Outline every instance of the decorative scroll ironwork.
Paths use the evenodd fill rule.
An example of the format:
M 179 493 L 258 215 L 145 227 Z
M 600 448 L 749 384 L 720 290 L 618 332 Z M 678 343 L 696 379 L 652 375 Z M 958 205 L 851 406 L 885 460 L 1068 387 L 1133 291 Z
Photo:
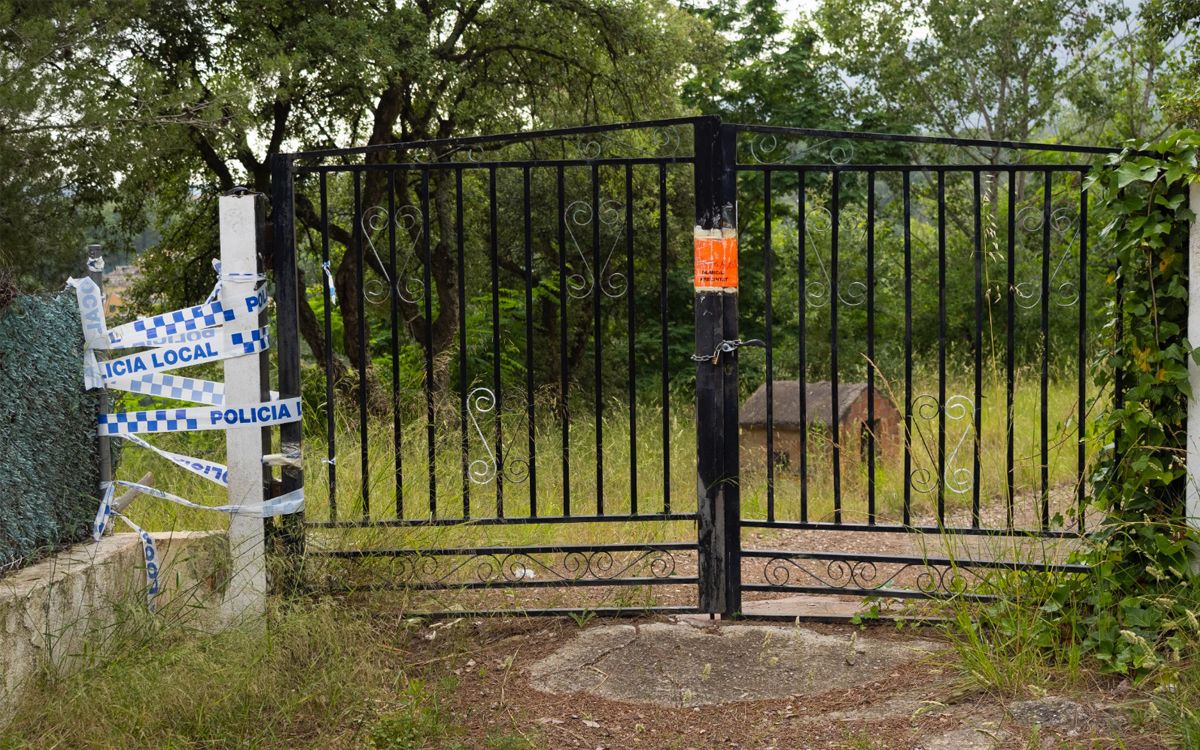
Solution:
M 613 551 L 602 549 L 537 552 L 480 550 L 461 554 L 426 554 L 418 552 L 395 557 L 388 574 L 392 583 L 402 586 L 437 588 L 452 588 L 456 586 L 487 587 L 504 587 L 532 583 L 537 585 L 576 584 L 589 581 L 616 582 L 626 578 L 651 579 L 667 582 L 675 578 L 678 564 L 673 553 L 677 550 L 649 547 L 630 551 Z
M 948 434 L 956 424 L 962 424 L 962 429 L 945 459 L 942 480 L 945 490 L 955 494 L 965 494 L 971 490 L 973 482 L 973 469 L 968 465 L 960 465 L 960 454 L 974 429 L 974 402 L 964 395 L 956 394 L 947 398 L 944 409 Z M 935 450 L 921 425 L 936 419 L 941 408 L 936 397 L 929 394 L 922 394 L 913 400 L 916 431 L 932 466 L 936 466 L 938 462 Z M 929 493 L 936 489 L 937 481 L 929 467 L 916 467 L 910 473 L 911 486 L 920 493 Z
M 655 128 L 639 131 L 649 136 L 647 144 L 634 143 L 625 137 L 619 137 L 617 133 L 628 135 L 628 131 L 619 131 L 597 132 L 577 140 L 573 145 L 578 159 L 595 159 L 618 156 L 628 158 L 643 156 L 668 157 L 679 155 L 682 141 L 678 128 Z M 617 153 L 610 153 L 609 149 L 615 150 Z
M 1071 207 L 1062 206 L 1051 210 L 1050 219 L 1051 237 L 1057 236 L 1064 249 L 1052 266 L 1049 279 L 1053 303 L 1059 307 L 1072 307 L 1079 302 L 1078 282 L 1072 279 L 1060 280 L 1060 275 L 1068 260 L 1073 257 L 1079 240 L 1080 230 L 1077 214 Z M 1042 291 L 1040 273 L 1036 281 L 1021 281 L 1014 285 L 1015 302 L 1023 309 L 1035 309 L 1040 304 Z M 1026 206 L 1017 212 L 1016 223 L 1026 233 L 1041 233 L 1045 224 L 1044 210 L 1040 207 Z M 1052 240 L 1051 249 L 1056 244 Z
M 817 587 L 848 590 L 869 594 L 875 591 L 891 590 L 912 591 L 928 596 L 941 596 L 963 594 L 988 583 L 987 569 L 970 567 L 969 561 L 956 563 L 919 560 L 903 560 L 848 559 L 840 557 L 836 559 L 816 559 L 803 557 L 777 556 L 768 559 L 763 566 L 763 581 L 772 586 Z
M 847 139 L 830 138 L 814 141 L 803 139 L 780 141 L 774 133 L 760 133 L 749 139 L 748 152 L 752 163 L 761 165 L 798 164 L 821 162 L 838 165 L 848 164 L 854 157 L 854 143 Z
M 413 262 L 420 263 L 417 251 L 423 238 L 423 214 L 417 206 L 405 205 L 396 209 L 393 215 L 384 206 L 371 206 L 364 210 L 361 217 L 361 228 L 368 248 L 373 255 L 387 282 L 373 277 L 364 282 L 363 293 L 368 302 L 375 304 L 387 302 L 393 289 L 400 299 L 414 305 L 424 294 L 424 282 L 419 276 L 410 274 L 410 266 Z M 396 237 L 398 265 L 397 278 L 394 282 L 387 274 L 387 265 L 383 262 L 375 241 L 393 225 Z
M 586 299 L 598 288 L 605 296 L 615 299 L 622 297 L 628 291 L 628 281 L 623 273 L 609 270 L 612 258 L 622 238 L 623 212 L 624 204 L 607 198 L 600 202 L 599 212 L 594 211 L 590 202 L 583 200 L 574 201 L 565 208 L 564 215 L 568 241 L 573 247 L 582 265 L 582 271 L 575 271 L 567 277 L 568 292 L 573 299 Z M 606 233 L 611 235 L 611 243 L 598 270 L 593 268 L 574 230 L 589 226 L 596 220 L 600 220 L 602 242 Z
M 493 482 L 502 472 L 505 480 L 514 483 L 524 483 L 528 478 L 528 461 L 524 459 L 507 459 L 503 450 L 499 458 L 488 442 L 478 421 L 478 415 L 490 413 L 495 409 L 497 400 L 494 391 L 485 387 L 476 387 L 467 394 L 466 404 L 468 418 L 483 447 L 486 456 L 471 461 L 468 466 L 468 477 L 475 484 L 485 484 Z
M 828 303 L 832 284 L 830 268 L 818 248 L 831 244 L 832 214 L 828 208 L 821 207 L 806 214 L 806 225 L 807 247 L 814 251 L 806 252 L 806 256 L 815 258 L 819 276 L 807 278 L 805 285 L 805 295 L 809 304 L 817 308 Z M 867 298 L 867 285 L 862 281 L 839 278 L 838 299 L 843 306 L 854 307 L 865 305 Z M 866 227 L 864 222 L 858 220 L 850 228 L 850 232 L 839 232 L 839 251 L 845 247 L 866 246 Z

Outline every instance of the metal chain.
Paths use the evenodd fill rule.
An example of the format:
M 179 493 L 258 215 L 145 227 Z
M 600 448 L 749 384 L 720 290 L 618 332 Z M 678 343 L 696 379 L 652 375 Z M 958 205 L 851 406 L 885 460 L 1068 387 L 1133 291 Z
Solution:
M 733 352 L 740 347 L 747 346 L 766 347 L 765 341 L 757 339 L 748 339 L 746 340 L 739 339 L 735 340 L 722 340 L 717 346 L 711 355 L 706 355 L 694 354 L 689 357 L 693 362 L 711 362 L 714 366 L 718 364 L 721 353 Z

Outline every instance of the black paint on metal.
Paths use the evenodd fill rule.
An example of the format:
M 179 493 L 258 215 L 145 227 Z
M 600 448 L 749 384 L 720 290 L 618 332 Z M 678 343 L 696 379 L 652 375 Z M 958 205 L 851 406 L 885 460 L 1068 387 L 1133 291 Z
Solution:
M 409 527 L 450 526 L 469 520 L 481 526 L 696 521 L 699 540 L 683 546 L 699 555 L 697 577 L 631 575 L 586 582 L 557 581 L 554 575 L 536 581 L 479 580 L 466 588 L 696 583 L 700 611 L 725 616 L 739 615 L 742 591 L 831 591 L 865 593 L 860 587 L 742 582 L 742 558 L 777 554 L 800 560 L 804 553 L 743 550 L 741 528 L 1066 538 L 1082 530 L 1085 461 L 1087 194 L 1082 185 L 1090 165 L 1012 163 L 854 163 L 831 152 L 831 163 L 738 163 L 738 133 L 1061 154 L 1110 154 L 1112 149 L 722 124 L 715 116 L 340 149 L 279 157 L 272 162 L 275 251 L 276 300 L 279 311 L 280 390 L 285 396 L 299 394 L 298 304 L 294 198 L 296 176 L 315 175 L 320 189 L 320 260 L 330 260 L 330 192 L 337 185 L 354 188 L 350 240 L 340 240 L 358 262 L 359 304 L 366 311 L 364 278 L 368 264 L 378 273 L 363 243 L 370 242 L 362 204 L 364 174 L 367 180 L 386 180 L 389 218 L 386 268 L 390 277 L 391 314 L 373 319 L 390 324 L 392 452 L 394 457 L 395 518 L 377 504 L 373 514 L 366 438 L 366 369 L 370 354 L 365 315 L 359 315 L 357 335 L 362 357 L 353 363 L 358 375 L 362 516 L 354 519 L 338 518 L 334 380 L 325 378 L 328 514 L 305 524 L 308 528 Z M 675 187 L 668 180 L 669 169 L 693 169 L 695 224 L 700 229 L 736 229 L 738 174 L 762 175 L 762 244 L 767 388 L 766 518 L 742 518 L 738 412 L 738 293 L 729 290 L 697 290 L 694 295 L 695 353 L 722 352 L 696 363 L 697 510 L 693 513 L 672 510 L 671 477 L 672 422 L 670 409 L 673 355 L 669 345 L 671 248 L 678 243 L 671 235 L 670 199 Z M 799 520 L 784 509 L 783 483 L 779 482 L 774 450 L 780 443 L 773 433 L 779 417 L 773 380 L 781 362 L 775 356 L 776 329 L 782 323 L 775 306 L 780 281 L 796 272 L 798 282 L 799 424 L 808 425 L 807 308 L 821 305 L 820 296 L 828 297 L 829 329 L 817 332 L 829 342 L 832 423 L 839 423 L 839 381 L 857 371 L 865 354 L 868 429 L 862 443 L 866 460 L 865 518 L 857 516 L 858 482 L 843 483 L 843 459 L 849 472 L 851 454 L 842 452 L 842 429 L 834 427 L 825 465 L 832 469 L 833 507 L 829 517 L 811 507 L 808 429 L 799 430 Z M 1052 177 L 1080 187 L 1078 356 L 1079 445 L 1075 470 L 1080 519 L 1077 529 L 1049 529 L 1047 419 Z M 1018 241 L 1017 196 L 1026 197 L 1019 183 L 1023 174 L 1043 174 L 1041 289 L 1041 501 L 1038 528 L 1013 528 L 1017 476 L 1014 449 L 1015 327 L 1025 319 L 1017 305 L 1025 293 L 1017 285 Z M 982 356 L 987 257 L 984 252 L 982 180 L 989 179 L 987 196 L 993 198 L 1001 174 L 1008 178 L 1007 293 L 999 292 L 1006 311 L 1005 528 L 988 528 L 981 517 Z M 948 265 L 956 262 L 946 174 L 970 175 L 973 237 L 968 238 L 973 263 L 974 331 L 961 338 L 973 348 L 973 434 L 958 460 L 968 460 L 972 472 L 969 524 L 950 515 L 947 479 L 955 470 L 947 453 L 947 366 L 950 346 L 959 347 L 947 327 Z M 885 344 L 876 339 L 878 314 L 900 314 L 877 308 L 876 283 L 903 283 L 903 523 L 891 522 L 876 505 L 877 453 L 875 397 L 888 372 L 874 360 Z M 424 390 L 429 509 L 406 508 L 401 464 L 404 404 L 399 392 L 400 328 L 418 332 L 425 373 Z M 553 412 L 561 419 L 561 510 L 538 491 L 535 397 L 535 353 L 543 341 L 556 339 L 558 373 L 549 367 L 557 392 Z M 644 426 L 639 435 L 637 375 L 655 367 L 634 342 L 657 328 L 662 392 L 662 509 L 653 508 L 638 495 L 647 464 L 638 458 L 649 432 Z M 566 158 L 537 158 L 534 146 L 542 141 L 604 135 L 606 137 L 650 128 L 691 128 L 694 153 L 619 157 L 590 153 L 574 159 L 569 148 L 562 149 Z M 938 338 L 936 416 L 914 419 L 914 407 L 933 397 L 914 393 L 914 272 L 921 277 L 917 291 L 932 292 L 936 283 Z M 569 373 L 575 368 L 596 392 L 575 401 L 594 412 L 595 507 L 583 516 L 572 512 L 572 468 L 579 472 L 578 458 L 571 453 L 571 389 L 579 389 Z M 619 466 L 607 459 L 609 472 L 629 472 L 628 507 L 619 482 L 606 487 L 604 421 L 607 413 L 624 411 L 607 400 L 600 383 L 627 376 L 630 459 Z M 458 377 L 449 381 L 450 406 L 456 402 L 460 413 L 451 422 L 434 413 L 434 312 L 457 303 L 457 351 L 445 360 Z M 527 457 L 509 459 L 511 444 L 504 443 L 502 365 L 512 344 L 524 379 Z M 438 430 L 457 431 L 462 514 L 436 506 L 438 445 L 444 449 L 453 442 L 438 440 Z M 877 214 L 897 196 L 903 211 L 903 270 L 877 266 Z M 936 221 L 937 268 L 915 270 L 913 217 Z M 453 174 L 453 237 L 438 222 L 436 237 L 431 233 L 432 184 Z M 501 328 L 502 274 L 521 278 L 525 308 L 517 326 Z M 654 226 L 638 219 L 637 191 L 652 187 L 656 176 L 658 222 L 657 254 L 634 229 Z M 544 208 L 557 210 L 556 235 L 548 245 L 535 231 L 535 212 L 543 208 L 534 186 L 553 183 L 554 196 Z M 821 209 L 828 199 L 830 219 L 830 255 L 826 266 L 818 244 L 808 237 L 808 211 Z M 454 298 L 435 298 L 432 252 L 452 252 Z M 398 234 L 397 201 L 415 187 L 422 215 L 406 236 Z M 471 507 L 472 484 L 494 482 L 495 513 L 474 514 Z M 333 299 L 322 278 L 327 372 L 333 372 Z M 471 352 L 472 332 L 468 327 L 467 305 L 476 302 L 492 331 L 475 344 L 481 351 Z M 421 264 L 423 300 L 401 297 L 407 262 Z M 866 352 L 851 351 L 846 332 L 859 325 L 859 293 L 865 291 Z M 654 291 L 648 288 L 650 273 L 637 279 L 643 295 L 635 297 L 635 269 L 658 262 L 658 324 L 652 324 Z M 796 232 L 798 263 L 790 269 L 777 265 L 784 243 L 781 228 Z M 405 549 L 324 550 L 321 555 L 340 557 L 407 556 Z M 520 180 L 520 208 L 499 208 L 498 183 Z M 866 235 L 863 248 L 850 230 L 865 180 Z M 528 482 L 529 512 L 504 503 L 505 488 Z M 936 490 L 936 520 L 920 516 L 913 492 Z M 478 296 L 467 285 L 468 254 L 478 249 L 482 263 Z M 606 359 L 602 339 L 623 326 L 628 351 L 608 353 Z M 586 223 L 573 216 L 567 190 L 578 191 L 591 205 Z M 489 420 L 474 421 L 488 403 L 476 399 L 476 377 L 493 388 Z M 497 547 L 421 551 L 426 556 L 439 554 L 500 555 Z M 624 194 L 624 222 L 600 200 L 607 193 Z M 493 478 L 481 481 L 475 472 L 491 440 Z M 298 469 L 284 469 L 284 492 L 303 483 Z M 900 555 L 895 561 L 875 556 L 869 562 L 917 566 L 923 561 Z M 607 554 L 629 548 L 627 544 L 601 544 L 587 551 Z M 926 443 L 920 425 L 936 419 L 937 438 Z M 796 189 L 796 221 L 790 228 L 785 203 Z M 284 427 L 284 442 L 299 442 L 300 424 Z M 876 186 L 881 175 L 897 175 L 900 196 L 891 185 Z M 895 596 L 937 595 L 939 592 L 879 590 Z M 472 219 L 488 228 L 477 237 L 465 228 Z M 354 164 L 365 155 L 387 152 L 387 157 Z M 572 340 L 571 315 L 578 315 L 577 340 Z M 624 326 L 609 317 L 624 307 Z M 413 582 L 415 588 L 437 588 L 436 582 Z M 541 256 L 557 243 L 557 259 Z M 865 267 L 866 287 L 854 279 Z M 463 186 L 467 174 L 483 178 Z M 482 205 L 476 209 L 469 200 L 478 194 Z M 854 560 L 835 557 L 821 558 L 848 564 Z M 402 260 L 403 243 L 414 257 Z M 643 200 L 650 214 L 653 204 L 648 194 Z M 301 549 L 302 533 L 291 548 Z M 981 567 L 1012 565 L 982 562 Z M 423 325 L 413 321 L 423 311 Z
M 278 388 L 281 398 L 292 398 L 301 396 L 301 367 L 299 325 L 299 307 L 300 293 L 295 235 L 294 180 L 292 160 L 285 156 L 277 154 L 270 162 L 272 194 L 273 250 L 272 257 L 274 273 L 277 341 L 275 345 L 278 367 Z M 304 512 L 282 516 L 279 526 L 285 553 L 294 564 L 288 566 L 290 570 L 297 570 L 305 549 Z M 281 425 L 280 440 L 286 450 L 294 448 L 301 451 L 303 434 L 301 421 Z M 281 492 L 287 493 L 304 487 L 303 470 L 286 465 L 282 470 Z M 291 580 L 292 588 L 299 581 Z
M 739 483 L 737 350 L 715 362 L 696 363 L 698 507 L 699 526 L 700 610 L 731 617 L 740 611 L 741 574 L 740 567 L 740 490 Z M 695 123 L 696 165 L 695 170 L 696 226 L 702 230 L 737 229 L 735 153 L 736 131 L 722 127 L 716 118 L 703 118 Z M 721 342 L 738 340 L 737 293 L 699 290 L 695 294 L 695 351 L 701 353 L 716 351 Z

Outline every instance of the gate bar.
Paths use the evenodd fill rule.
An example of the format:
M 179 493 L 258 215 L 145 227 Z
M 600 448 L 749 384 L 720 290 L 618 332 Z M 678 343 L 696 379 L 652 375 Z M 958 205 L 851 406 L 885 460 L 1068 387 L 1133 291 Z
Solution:
M 1187 400 L 1186 452 L 1187 482 L 1185 488 L 1185 521 L 1193 529 L 1200 528 L 1200 399 L 1196 398 L 1200 391 L 1200 365 L 1190 356 L 1187 363 L 1192 396 Z M 1187 335 L 1190 342 L 1200 341 L 1200 262 L 1200 219 L 1194 218 L 1189 226 L 1188 259 L 1189 298 Z M 1200 185 L 1192 184 L 1189 188 L 1189 206 L 1195 215 L 1200 216 Z M 1200 550 L 1193 550 L 1193 570 L 1200 570 Z

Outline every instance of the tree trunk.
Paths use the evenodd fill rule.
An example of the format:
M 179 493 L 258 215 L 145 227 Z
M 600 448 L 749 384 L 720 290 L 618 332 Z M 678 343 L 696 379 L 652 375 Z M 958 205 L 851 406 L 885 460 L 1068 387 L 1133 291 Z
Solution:
M 358 398 L 358 388 L 365 387 L 367 407 L 370 413 L 377 416 L 388 414 L 391 407 L 389 399 L 374 370 L 370 354 L 370 322 L 367 318 L 361 288 L 358 282 L 359 266 L 358 254 L 351 243 L 338 267 L 334 280 L 343 321 L 343 345 L 349 362 L 356 372 L 350 379 L 352 383 L 349 390 Z M 360 346 L 360 324 L 362 341 Z
M 416 257 L 420 262 L 421 284 L 411 286 L 422 291 L 416 299 L 408 300 L 401 296 L 398 300 L 407 331 L 433 361 L 433 376 L 431 387 L 436 395 L 445 395 L 450 387 L 450 358 L 443 356 L 456 340 L 460 311 L 458 298 L 455 202 L 453 173 L 448 170 L 430 170 L 428 202 L 423 202 L 418 190 L 414 201 L 406 179 L 397 179 L 398 198 L 396 206 L 413 205 L 420 212 L 427 208 L 433 214 L 427 219 L 431 235 L 436 230 L 437 237 L 425 237 L 425 216 L 408 228 Z M 428 298 L 432 312 L 436 298 L 436 315 L 431 322 L 425 316 L 425 303 Z M 424 289 L 426 264 L 433 289 Z M 402 289 L 405 280 L 398 280 Z

